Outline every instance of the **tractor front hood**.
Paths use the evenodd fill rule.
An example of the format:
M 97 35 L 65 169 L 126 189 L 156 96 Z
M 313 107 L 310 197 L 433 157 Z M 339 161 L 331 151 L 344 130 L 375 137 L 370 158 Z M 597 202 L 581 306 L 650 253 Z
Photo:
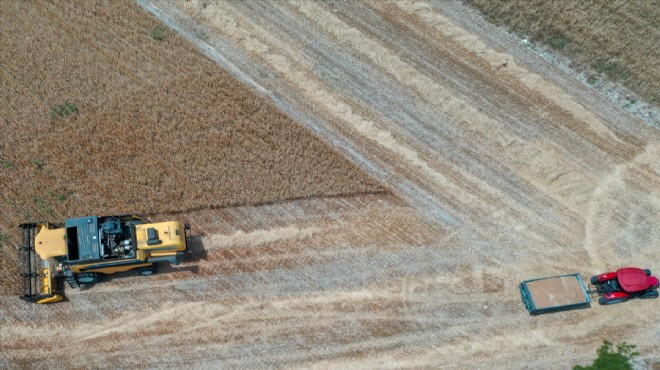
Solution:
M 35 237 L 35 250 L 41 259 L 45 260 L 52 257 L 63 256 L 67 256 L 66 233 L 64 228 L 49 229 L 46 225 L 41 225 L 40 229 Z

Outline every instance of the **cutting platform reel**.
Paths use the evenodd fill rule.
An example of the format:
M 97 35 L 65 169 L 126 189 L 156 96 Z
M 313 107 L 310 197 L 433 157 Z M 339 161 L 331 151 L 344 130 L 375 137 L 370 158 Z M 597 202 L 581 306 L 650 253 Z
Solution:
M 52 262 L 48 260 L 41 260 L 35 250 L 35 236 L 41 225 L 37 223 L 19 224 L 21 232 L 21 243 L 19 247 L 19 263 L 20 275 L 23 279 L 23 289 L 21 299 L 32 302 L 43 303 L 52 303 L 61 301 L 65 297 L 62 293 L 62 279 L 53 273 L 53 269 Z

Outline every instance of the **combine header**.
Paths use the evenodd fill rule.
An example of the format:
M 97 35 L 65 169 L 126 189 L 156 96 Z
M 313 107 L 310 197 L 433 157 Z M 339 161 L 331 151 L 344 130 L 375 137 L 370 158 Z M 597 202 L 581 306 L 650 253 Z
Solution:
M 41 260 L 35 249 L 34 241 L 37 228 L 37 224 L 19 224 L 22 235 L 22 242 L 19 249 L 20 254 L 19 259 L 19 267 L 23 281 L 23 295 L 20 297 L 31 302 L 44 303 L 51 303 L 61 301 L 63 297 L 60 280 L 53 276 L 50 260 Z
M 190 233 L 190 226 L 176 221 L 153 223 L 141 217 L 130 215 L 92 216 L 69 219 L 62 225 L 51 225 L 47 223 L 27 223 L 19 225 L 21 231 L 22 239 L 20 247 L 20 273 L 24 283 L 22 299 L 38 303 L 51 303 L 60 301 L 64 298 L 62 281 L 66 280 L 70 287 L 77 288 L 82 284 L 94 284 L 100 279 L 101 275 L 137 269 L 138 273 L 146 276 L 156 272 L 156 264 L 163 262 L 178 264 L 186 251 Z

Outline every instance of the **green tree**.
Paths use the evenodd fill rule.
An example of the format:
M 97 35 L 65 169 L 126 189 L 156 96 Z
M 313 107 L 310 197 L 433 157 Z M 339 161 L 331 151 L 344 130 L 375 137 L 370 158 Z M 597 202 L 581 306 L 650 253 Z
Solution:
M 630 362 L 634 357 L 639 355 L 639 352 L 635 352 L 636 345 L 627 344 L 626 342 L 621 343 L 616 346 L 616 351 L 614 351 L 613 344 L 608 341 L 604 341 L 602 346 L 597 351 L 598 356 L 593 362 L 591 366 L 585 367 L 577 365 L 572 370 L 632 370 L 633 368 L 631 362 Z

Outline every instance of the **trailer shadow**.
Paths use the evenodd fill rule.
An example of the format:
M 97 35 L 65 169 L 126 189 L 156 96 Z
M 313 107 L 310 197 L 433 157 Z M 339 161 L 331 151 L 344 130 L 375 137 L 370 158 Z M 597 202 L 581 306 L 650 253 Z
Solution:
M 173 265 L 166 263 L 155 264 L 157 269 L 155 275 L 168 274 L 176 272 L 190 272 L 197 275 L 199 271 L 199 266 L 194 265 L 195 262 L 206 259 L 208 254 L 206 250 L 201 236 L 193 235 L 188 240 L 188 250 L 181 261 L 181 264 L 177 265 Z M 101 279 L 95 284 L 80 285 L 80 291 L 93 290 L 96 284 L 104 284 L 108 283 L 116 279 L 121 279 L 130 277 L 139 276 L 138 269 L 121 272 L 110 275 L 102 275 Z M 71 289 L 66 283 L 64 289 Z

